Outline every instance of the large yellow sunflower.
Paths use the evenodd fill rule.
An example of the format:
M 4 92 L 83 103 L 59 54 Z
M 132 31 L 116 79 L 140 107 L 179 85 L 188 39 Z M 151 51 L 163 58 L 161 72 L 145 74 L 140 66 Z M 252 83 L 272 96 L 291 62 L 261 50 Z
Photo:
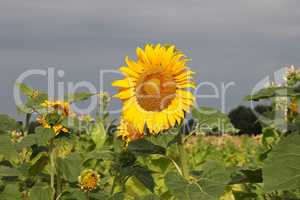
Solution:
M 136 48 L 137 59 L 136 61 L 132 60 L 127 57 L 125 59 L 127 66 L 120 67 L 120 70 L 125 77 L 124 79 L 113 82 L 112 85 L 119 88 L 119 93 L 114 96 L 123 101 L 123 115 L 124 119 L 132 124 L 137 131 L 143 132 L 145 126 L 148 128 L 150 133 L 154 134 L 174 126 L 176 123 L 180 123 L 184 117 L 186 111 L 188 112 L 194 100 L 194 96 L 187 88 L 194 88 L 194 82 L 191 81 L 193 72 L 185 65 L 188 60 L 182 52 L 176 50 L 175 46 L 162 46 L 159 44 L 155 45 L 147 44 L 144 50 L 140 48 Z

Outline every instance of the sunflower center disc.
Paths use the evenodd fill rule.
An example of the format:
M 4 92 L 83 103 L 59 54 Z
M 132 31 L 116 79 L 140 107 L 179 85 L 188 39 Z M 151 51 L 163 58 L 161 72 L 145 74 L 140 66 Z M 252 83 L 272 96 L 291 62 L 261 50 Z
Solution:
M 159 95 L 160 93 L 160 80 L 156 78 L 152 78 L 154 79 L 151 79 L 144 83 L 143 88 L 144 92 L 149 95 Z
M 176 84 L 173 79 L 173 77 L 167 74 L 163 73 L 156 73 L 147 76 L 140 80 L 140 83 L 138 84 L 137 91 L 137 98 L 139 105 L 143 108 L 148 111 L 160 111 L 166 108 L 176 96 Z

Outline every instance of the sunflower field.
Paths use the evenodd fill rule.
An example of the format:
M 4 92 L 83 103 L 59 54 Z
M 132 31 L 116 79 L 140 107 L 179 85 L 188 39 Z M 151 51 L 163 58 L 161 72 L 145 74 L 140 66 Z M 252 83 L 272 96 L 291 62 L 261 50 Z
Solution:
M 287 73 L 285 85 L 270 85 L 244 98 L 248 102 L 268 101 L 273 108 L 261 115 L 259 121 L 263 128 L 259 136 L 238 136 L 235 128 L 226 114 L 212 108 L 199 106 L 192 90 L 198 85 L 194 80 L 194 72 L 187 65 L 189 60 L 184 53 L 173 45 L 154 45 L 148 44 L 143 48 L 136 48 L 136 60 L 125 57 L 125 65 L 119 68 L 125 78 L 111 82 L 117 92 L 112 96 L 105 91 L 95 94 L 84 92 L 65 95 L 64 99 L 48 99 L 48 93 L 21 83 L 16 84 L 27 100 L 23 105 L 17 105 L 18 112 L 25 118 L 22 122 L 4 114 L 0 115 L 0 200 L 159 200 L 279 200 L 283 199 L 292 200 L 300 199 L 300 117 L 298 113 L 300 71 L 291 67 Z M 88 100 L 92 97 L 96 97 L 102 110 L 94 115 L 80 115 L 72 110 L 72 104 Z M 112 98 L 120 99 L 122 110 L 118 116 L 112 115 L 108 110 Z

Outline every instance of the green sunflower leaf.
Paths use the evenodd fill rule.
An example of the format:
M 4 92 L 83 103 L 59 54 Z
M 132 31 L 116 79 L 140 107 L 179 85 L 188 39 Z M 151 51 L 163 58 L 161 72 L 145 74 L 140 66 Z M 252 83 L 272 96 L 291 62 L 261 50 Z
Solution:
M 205 163 L 202 167 L 202 172 L 199 180 L 195 182 L 190 182 L 186 180 L 181 176 L 174 172 L 170 172 L 166 175 L 165 179 L 165 183 L 168 188 L 173 195 L 178 199 L 183 200 L 217 200 L 224 194 L 225 188 L 229 182 L 232 170 L 226 168 L 220 163 L 214 161 L 210 161 Z
M 10 135 L 8 134 L 3 134 L 1 135 L 0 136 L 0 155 L 4 156 L 4 160 L 5 159 L 12 161 L 17 161 L 18 159 L 18 154 L 16 150 L 15 146 L 11 141 Z
M 75 182 L 78 181 L 78 177 L 80 176 L 82 167 L 82 156 L 78 153 L 73 153 L 63 158 L 57 158 L 57 168 L 65 179 L 71 182 Z
M 300 136 L 298 133 L 294 133 L 279 142 L 268 155 L 267 159 L 265 161 L 263 168 L 264 191 L 268 192 L 276 190 L 286 190 L 299 189 L 300 181 Z
M 22 195 L 19 191 L 18 189 L 18 185 L 12 184 L 7 184 L 4 189 L 0 194 L 0 199 L 3 200 L 20 200 L 22 199 Z
M 75 102 L 84 101 L 88 99 L 94 95 L 95 95 L 94 93 L 86 92 L 77 92 L 79 93 L 70 94 L 68 97 L 68 101 L 71 102 Z
M 0 130 L 3 131 L 10 131 L 15 130 L 21 127 L 19 123 L 16 122 L 16 120 L 7 115 L 4 114 L 0 114 Z
M 165 154 L 166 150 L 166 149 L 160 146 L 156 145 L 151 142 L 144 139 L 138 139 L 140 140 L 135 140 L 129 143 L 128 146 L 128 150 L 135 153 L 146 154 Z
M 53 192 L 52 188 L 48 187 L 50 186 L 39 185 L 35 185 L 34 187 L 30 189 L 29 194 L 29 199 L 32 200 L 52 200 L 53 198 Z
M 53 130 L 49 128 L 37 127 L 35 130 L 35 136 L 36 144 L 41 145 L 39 146 L 44 146 L 48 145 L 50 140 L 55 137 L 55 134 Z

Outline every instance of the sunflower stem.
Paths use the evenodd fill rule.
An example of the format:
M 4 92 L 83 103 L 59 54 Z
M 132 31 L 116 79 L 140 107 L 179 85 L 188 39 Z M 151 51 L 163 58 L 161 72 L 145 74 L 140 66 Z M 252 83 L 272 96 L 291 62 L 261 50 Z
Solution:
M 179 153 L 180 161 L 180 165 L 183 177 L 187 179 L 189 178 L 189 172 L 187 160 L 187 156 L 184 148 L 184 137 L 181 132 L 182 131 L 178 131 L 177 140 L 177 144 Z
M 50 153 L 50 164 L 51 168 L 50 179 L 50 183 L 53 193 L 52 199 L 55 199 L 56 192 L 55 185 L 55 152 L 53 146 L 53 142 L 54 141 L 50 140 L 50 145 L 49 149 Z
M 56 179 L 57 186 L 56 187 L 56 192 L 57 194 L 61 194 L 62 190 L 62 179 L 61 179 L 59 170 L 57 170 Z
M 90 199 L 89 196 L 89 192 L 87 190 L 86 195 L 86 199 L 89 200 Z
M 111 189 L 110 194 L 113 195 L 116 183 L 117 176 L 116 178 L 116 175 L 113 179 L 113 181 Z

